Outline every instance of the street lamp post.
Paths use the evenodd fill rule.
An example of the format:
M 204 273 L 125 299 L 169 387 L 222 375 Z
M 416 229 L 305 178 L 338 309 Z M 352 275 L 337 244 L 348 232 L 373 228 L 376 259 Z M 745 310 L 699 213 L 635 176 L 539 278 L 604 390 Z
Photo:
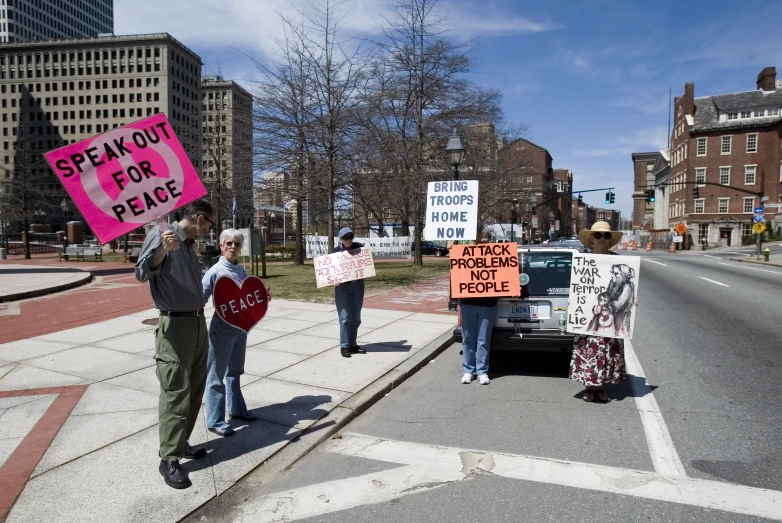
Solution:
M 530 244 L 534 244 L 535 235 L 535 231 L 536 213 L 537 197 L 534 193 L 531 197 L 530 202 L 532 207 L 532 211 L 533 215 L 530 224 Z
M 455 180 L 459 180 L 459 167 L 464 157 L 464 147 L 461 138 L 458 134 L 455 126 L 453 132 L 449 139 L 446 148 L 450 164 L 453 166 Z M 457 300 L 452 297 L 450 297 L 448 305 L 448 310 L 457 310 L 458 304 Z M 420 252 L 420 245 L 418 245 L 418 252 Z M 457 240 L 452 243 L 457 243 Z
M 66 199 L 64 198 L 60 205 L 61 210 L 63 214 L 63 233 L 64 231 L 63 239 L 64 247 L 67 247 L 68 240 L 67 239 L 67 214 L 69 207 Z
M 274 221 L 276 217 L 275 213 L 271 212 L 269 215 L 270 221 L 270 244 L 273 244 Z
M 553 238 L 553 228 L 555 217 L 555 213 L 552 211 L 550 211 L 549 216 L 549 240 L 550 242 Z

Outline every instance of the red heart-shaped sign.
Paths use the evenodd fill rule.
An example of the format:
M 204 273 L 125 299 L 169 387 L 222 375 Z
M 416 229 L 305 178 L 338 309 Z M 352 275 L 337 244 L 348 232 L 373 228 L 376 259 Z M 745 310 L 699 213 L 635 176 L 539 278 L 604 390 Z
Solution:
M 245 332 L 249 332 L 265 315 L 268 307 L 268 298 L 266 288 L 261 279 L 256 276 L 247 276 L 240 287 L 231 277 L 221 276 L 216 281 L 213 294 L 216 313 L 227 323 Z

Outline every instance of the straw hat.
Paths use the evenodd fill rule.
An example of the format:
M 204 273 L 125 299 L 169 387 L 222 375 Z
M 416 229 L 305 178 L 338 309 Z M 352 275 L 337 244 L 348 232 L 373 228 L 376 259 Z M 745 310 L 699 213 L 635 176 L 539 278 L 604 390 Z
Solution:
M 590 249 L 594 248 L 593 241 L 593 234 L 596 232 L 600 232 L 604 233 L 607 232 L 611 233 L 611 237 L 608 243 L 608 249 L 614 246 L 621 240 L 623 233 L 619 231 L 611 231 L 610 224 L 604 221 L 597 221 L 592 226 L 590 230 L 584 230 L 579 233 L 579 239 L 584 246 Z

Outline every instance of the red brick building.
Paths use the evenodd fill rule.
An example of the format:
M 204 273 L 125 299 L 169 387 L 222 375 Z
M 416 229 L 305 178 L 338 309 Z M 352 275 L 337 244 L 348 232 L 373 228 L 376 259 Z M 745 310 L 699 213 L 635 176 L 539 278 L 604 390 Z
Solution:
M 604 221 L 610 224 L 611 230 L 616 231 L 621 230 L 620 221 L 620 211 L 615 209 L 611 209 L 597 208 L 595 211 L 597 221 Z
M 572 235 L 577 235 L 580 231 L 588 229 L 597 221 L 596 213 L 596 209 L 584 203 L 579 204 L 577 200 L 574 200 L 572 207 L 572 226 L 571 224 Z
M 782 194 L 782 165 L 780 153 L 782 130 L 782 83 L 776 81 L 775 67 L 767 67 L 758 75 L 756 90 L 696 98 L 694 83 L 686 83 L 683 95 L 675 98 L 673 130 L 671 137 L 671 150 L 668 210 L 669 225 L 674 226 L 681 221 L 688 226 L 692 241 L 700 244 L 705 236 L 710 244 L 739 245 L 743 236 L 750 236 L 753 219 L 753 210 L 761 205 L 759 196 L 743 191 L 762 192 L 769 197 L 767 204 L 779 202 Z M 766 207 L 766 221 L 773 222 L 777 208 Z M 776 231 L 782 224 L 775 221 L 771 224 Z M 697 187 L 697 199 L 693 190 Z
M 646 202 L 646 191 L 655 185 L 654 166 L 659 154 L 658 152 L 643 152 L 641 153 L 633 153 L 632 158 L 634 166 L 634 190 L 633 195 L 634 205 L 632 219 L 633 228 L 641 228 L 645 230 L 651 230 L 653 227 L 653 221 L 655 202 Z
M 573 202 L 570 197 L 562 197 L 557 200 L 554 210 L 556 216 L 556 220 L 559 220 L 559 236 L 570 236 L 574 234 L 572 227 L 572 216 Z M 554 169 L 554 177 L 563 184 L 563 189 L 572 187 L 573 179 L 573 172 L 569 169 Z

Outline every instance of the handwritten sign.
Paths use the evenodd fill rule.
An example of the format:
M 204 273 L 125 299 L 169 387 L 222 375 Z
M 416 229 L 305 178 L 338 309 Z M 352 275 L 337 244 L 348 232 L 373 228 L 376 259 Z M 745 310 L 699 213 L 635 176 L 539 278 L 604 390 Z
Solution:
M 474 180 L 466 181 L 451 181 L 429 182 L 427 196 L 426 225 L 423 232 L 424 239 L 428 241 L 447 240 L 475 240 L 477 236 L 478 194 L 478 181 Z
M 346 251 L 342 251 L 314 258 L 317 287 L 320 288 L 344 282 L 376 276 L 371 250 L 368 246 L 363 248 Z
M 45 158 L 66 189 L 100 242 L 106 243 L 182 206 L 205 195 L 207 192 L 165 115 L 160 114 L 120 127 L 88 139 L 45 153 Z
M 520 295 L 517 242 L 508 243 L 468 245 L 457 244 L 452 246 L 450 256 L 451 295 L 455 298 L 514 296 Z
M 570 333 L 614 338 L 631 339 L 634 325 L 640 265 L 640 258 L 583 253 L 573 255 L 568 312 L 567 329 Z
M 216 313 L 227 323 L 245 332 L 249 332 L 266 314 L 268 307 L 268 297 L 265 285 L 258 276 L 247 276 L 239 286 L 230 276 L 220 276 L 215 283 L 213 297 Z

